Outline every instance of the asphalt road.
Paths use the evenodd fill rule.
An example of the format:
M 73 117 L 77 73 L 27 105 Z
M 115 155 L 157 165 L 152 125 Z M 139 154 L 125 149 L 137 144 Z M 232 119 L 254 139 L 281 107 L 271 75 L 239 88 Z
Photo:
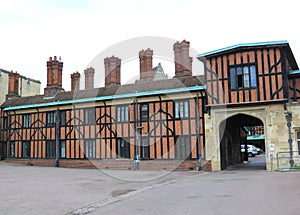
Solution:
M 171 214 L 202 214 L 206 215 L 215 214 L 247 214 L 271 214 L 298 215 L 300 210 L 300 172 L 268 172 L 258 165 L 254 166 L 255 162 L 261 163 L 258 156 L 246 165 L 237 166 L 225 171 L 213 172 L 179 171 L 172 172 L 162 171 L 106 170 L 54 168 L 12 165 L 0 162 L 1 181 L 0 188 L 1 195 L 0 206 L 0 214 L 46 214 L 71 214 L 75 215 L 82 214 L 120 214 L 124 215 L 141 214 Z

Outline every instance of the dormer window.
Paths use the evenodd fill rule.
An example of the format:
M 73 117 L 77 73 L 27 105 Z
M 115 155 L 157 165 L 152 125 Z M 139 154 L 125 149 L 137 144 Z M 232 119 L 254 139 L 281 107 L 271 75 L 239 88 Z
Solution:
M 238 65 L 240 66 L 231 67 L 230 70 L 230 77 L 231 89 L 233 90 L 241 88 L 252 88 L 257 86 L 256 73 L 256 69 L 255 65 Z

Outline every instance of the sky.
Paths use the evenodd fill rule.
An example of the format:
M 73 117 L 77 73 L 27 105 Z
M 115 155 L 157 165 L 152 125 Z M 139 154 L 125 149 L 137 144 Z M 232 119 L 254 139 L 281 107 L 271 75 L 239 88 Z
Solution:
M 197 53 L 202 53 L 241 43 L 287 40 L 297 61 L 300 62 L 300 38 L 298 8 L 297 1 L 291 0 L 275 0 L 271 1 L 255 0 L 248 1 L 234 0 L 150 0 L 27 0 L 0 0 L 0 68 L 8 71 L 13 70 L 24 76 L 41 81 L 41 94 L 46 86 L 46 63 L 49 57 L 60 56 L 63 63 L 63 86 L 65 90 L 70 90 L 70 74 L 77 71 L 82 74 L 87 67 L 92 66 L 97 62 L 96 74 L 104 72 L 103 57 L 114 55 L 123 57 L 121 72 L 122 83 L 128 83 L 138 78 L 139 69 L 138 56 L 138 50 L 149 48 L 154 50 L 154 66 L 161 61 L 164 69 L 171 77 L 174 72 L 174 65 L 170 56 L 166 56 L 162 53 L 157 54 L 156 50 L 163 46 L 172 50 L 172 41 L 188 40 L 193 51 L 190 53 L 194 60 L 193 69 L 194 74 L 202 73 L 198 70 L 196 57 Z M 136 56 L 122 55 L 118 48 L 119 44 L 123 49 L 136 52 Z M 96 80 L 96 87 L 102 87 L 103 80 Z M 157 46 L 153 43 L 157 41 Z

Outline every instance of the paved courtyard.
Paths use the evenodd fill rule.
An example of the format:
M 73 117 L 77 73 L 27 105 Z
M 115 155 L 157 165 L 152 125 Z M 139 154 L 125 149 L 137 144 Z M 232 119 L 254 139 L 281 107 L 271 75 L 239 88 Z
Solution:
M 253 168 L 251 160 L 248 165 L 249 169 L 237 167 L 225 171 L 215 172 L 177 171 L 170 172 L 166 171 L 116 170 L 78 169 L 26 166 L 5 163 L 0 161 L 1 182 L 0 189 L 1 193 L 0 208 L 0 214 L 20 214 L 24 215 L 41 214 L 73 214 L 152 214 L 256 214 L 299 214 L 300 208 L 300 179 L 300 172 L 268 172 L 259 168 Z

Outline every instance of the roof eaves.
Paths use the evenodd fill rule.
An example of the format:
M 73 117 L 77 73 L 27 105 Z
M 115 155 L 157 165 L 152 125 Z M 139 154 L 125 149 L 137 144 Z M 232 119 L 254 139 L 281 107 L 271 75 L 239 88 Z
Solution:
M 300 70 L 291 70 L 293 71 L 289 71 L 289 75 L 299 75 L 300 74 Z
M 109 100 L 118 99 L 128 98 L 135 97 L 150 96 L 164 94 L 179 93 L 184 92 L 201 90 L 205 90 L 205 87 L 196 85 L 196 86 L 180 88 L 161 90 L 152 91 L 140 92 L 125 94 L 119 94 L 107 96 L 92 97 L 80 99 L 57 101 L 42 103 L 33 104 L 16 106 L 6 107 L 2 110 L 5 111 L 18 110 L 23 109 L 34 108 L 52 106 L 62 105 L 66 105 L 76 103 L 85 103 L 92 102 Z
M 197 58 L 200 59 L 207 56 L 223 52 L 231 50 L 238 48 L 247 47 L 254 47 L 258 46 L 275 45 L 286 44 L 289 42 L 286 40 L 281 40 L 279 41 L 275 41 L 263 42 L 247 43 L 243 43 L 234 45 L 219 49 L 207 52 L 200 54 L 197 55 Z

